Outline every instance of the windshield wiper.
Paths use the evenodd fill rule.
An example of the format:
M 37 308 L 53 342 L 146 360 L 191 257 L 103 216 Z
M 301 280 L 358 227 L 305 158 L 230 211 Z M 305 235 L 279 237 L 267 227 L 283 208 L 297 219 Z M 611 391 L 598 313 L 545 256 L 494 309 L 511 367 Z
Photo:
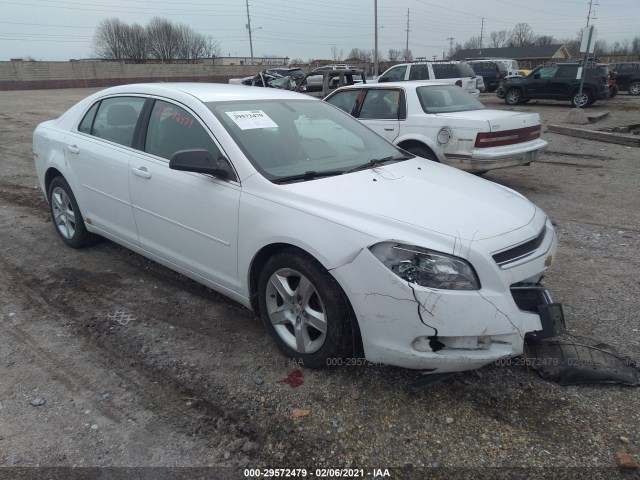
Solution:
M 394 156 L 390 156 L 377 159 L 371 159 L 366 163 L 355 167 L 351 169 L 346 171 L 345 173 L 349 173 L 367 169 L 370 168 L 374 168 L 382 165 L 389 162 L 401 161 L 406 160 L 413 157 L 403 156 L 398 157 Z
M 329 171 L 308 171 L 302 174 L 293 175 L 284 177 L 277 178 L 272 180 L 274 183 L 279 184 L 300 181 L 305 181 L 323 177 L 338 176 L 346 172 L 343 170 L 331 170 Z

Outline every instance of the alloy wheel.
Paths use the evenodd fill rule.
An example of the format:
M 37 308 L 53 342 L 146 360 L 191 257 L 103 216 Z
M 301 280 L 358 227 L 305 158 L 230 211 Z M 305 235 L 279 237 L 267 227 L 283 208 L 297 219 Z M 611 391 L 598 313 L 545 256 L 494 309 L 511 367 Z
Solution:
M 325 342 L 327 331 L 327 325 L 326 310 L 316 288 L 306 276 L 291 268 L 282 268 L 273 273 L 268 281 L 266 292 L 266 303 L 268 316 L 277 334 L 283 342 L 298 353 L 307 354 L 313 353 L 319 350 Z
M 63 237 L 70 240 L 74 237 L 76 230 L 76 218 L 71 201 L 65 190 L 60 187 L 57 187 L 53 189 L 51 197 L 54 221 L 58 229 Z

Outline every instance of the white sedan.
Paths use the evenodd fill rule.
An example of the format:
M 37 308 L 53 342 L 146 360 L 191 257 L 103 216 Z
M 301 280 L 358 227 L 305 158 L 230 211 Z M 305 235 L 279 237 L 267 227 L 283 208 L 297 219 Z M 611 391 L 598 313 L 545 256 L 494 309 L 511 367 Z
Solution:
M 50 205 L 53 224 L 62 241 L 74 248 L 90 245 L 103 236 L 225 294 L 258 313 L 284 353 L 310 367 L 336 366 L 356 358 L 439 373 L 477 368 L 500 358 L 521 354 L 525 335 L 545 337 L 562 328 L 562 312 L 539 283 L 556 252 L 556 237 L 550 221 L 540 209 L 514 191 L 457 170 L 407 154 L 343 112 L 319 100 L 288 91 L 224 85 L 159 83 L 122 86 L 103 90 L 79 102 L 59 118 L 40 124 L 34 132 L 33 148 L 38 179 Z
M 520 165 L 527 165 L 536 160 L 547 147 L 547 142 L 539 138 L 541 133 L 539 114 L 486 109 L 481 103 L 459 87 L 437 82 L 396 82 L 347 87 L 343 87 L 324 99 L 330 103 L 349 113 L 394 144 L 416 155 L 470 172 L 481 173 L 489 170 Z

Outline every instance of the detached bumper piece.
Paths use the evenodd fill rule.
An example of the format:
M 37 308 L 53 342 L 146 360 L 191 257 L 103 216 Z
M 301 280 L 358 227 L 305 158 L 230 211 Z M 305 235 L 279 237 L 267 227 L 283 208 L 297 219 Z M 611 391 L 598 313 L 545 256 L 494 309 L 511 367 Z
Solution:
M 529 332 L 525 335 L 525 342 L 530 343 L 556 336 L 563 332 L 566 328 L 564 316 L 561 304 L 553 302 L 547 289 L 540 284 L 516 284 L 511 287 L 512 295 L 516 304 L 520 310 L 538 314 L 543 328 L 539 331 Z
M 564 386 L 568 385 L 606 383 L 622 384 L 628 386 L 640 386 L 640 369 L 633 359 L 621 356 L 611 345 L 599 344 L 593 346 L 575 343 L 552 341 L 544 341 L 531 345 L 526 345 L 524 355 L 527 364 L 544 378 Z

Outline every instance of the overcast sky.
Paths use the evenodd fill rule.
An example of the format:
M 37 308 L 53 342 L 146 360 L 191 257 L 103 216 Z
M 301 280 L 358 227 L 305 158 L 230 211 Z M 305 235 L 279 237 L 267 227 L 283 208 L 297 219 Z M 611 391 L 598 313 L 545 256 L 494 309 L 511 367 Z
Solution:
M 184 2 L 165 0 L 0 0 L 3 12 L 0 18 L 0 60 L 29 57 L 38 60 L 63 60 L 94 57 L 91 42 L 95 28 L 102 19 L 116 17 L 129 24 L 137 23 L 145 26 L 155 15 L 186 24 L 202 34 L 211 35 L 220 43 L 222 55 L 250 56 L 247 26 L 246 0 L 188 0 Z M 485 37 L 493 30 L 510 29 L 518 22 L 528 22 L 536 34 L 552 35 L 558 38 L 575 37 L 577 31 L 585 26 L 588 9 L 588 0 L 430 0 L 378 0 L 379 50 L 384 57 L 390 48 L 401 50 L 406 44 L 407 14 L 409 9 L 409 47 L 415 57 L 441 56 L 449 47 L 449 36 L 462 43 L 472 36 L 480 35 L 483 16 Z M 255 56 L 273 55 L 305 59 L 332 58 L 332 45 L 347 55 L 352 48 L 374 49 L 374 0 L 249 0 Z M 598 0 L 593 23 L 598 31 L 598 38 L 614 42 L 640 35 L 640 0 Z

